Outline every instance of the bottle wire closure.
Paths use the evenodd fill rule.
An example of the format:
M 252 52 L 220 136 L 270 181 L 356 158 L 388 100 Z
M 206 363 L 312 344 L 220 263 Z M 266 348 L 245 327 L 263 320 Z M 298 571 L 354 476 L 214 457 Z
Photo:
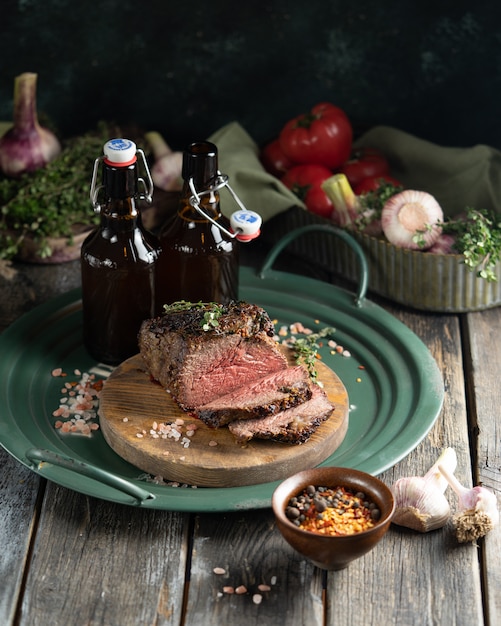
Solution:
M 141 159 L 142 164 L 146 178 L 138 177 L 138 184 L 142 187 L 142 191 L 138 195 L 139 199 L 151 203 L 154 189 L 154 185 L 147 163 L 146 157 L 142 149 L 136 148 L 135 153 L 135 158 L 127 163 L 110 163 L 117 167 L 125 167 L 135 161 L 138 155 Z M 101 208 L 98 198 L 101 191 L 105 185 L 97 185 L 98 175 L 101 163 L 105 161 L 110 162 L 109 158 L 104 154 L 97 158 L 94 163 L 93 173 L 91 182 L 90 193 L 90 199 L 95 212 L 100 214 Z
M 259 214 L 246 208 L 236 193 L 228 183 L 228 176 L 218 171 L 214 184 L 207 189 L 199 191 L 196 190 L 193 178 L 188 179 L 189 188 L 192 194 L 190 198 L 190 203 L 197 212 L 231 238 L 235 238 L 240 241 L 247 242 L 259 236 L 262 219 Z M 225 227 L 206 213 L 204 211 L 200 203 L 200 197 L 222 189 L 226 188 L 240 209 L 232 214 L 230 218 L 230 224 L 231 230 L 226 229 Z

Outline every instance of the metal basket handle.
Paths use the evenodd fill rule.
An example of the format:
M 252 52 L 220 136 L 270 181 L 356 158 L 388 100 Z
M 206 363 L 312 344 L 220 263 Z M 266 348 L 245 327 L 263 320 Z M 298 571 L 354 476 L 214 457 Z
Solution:
M 268 253 L 258 274 L 259 278 L 264 278 L 267 271 L 269 271 L 281 251 L 291 242 L 295 239 L 305 234 L 313 232 L 319 232 L 333 235 L 341 239 L 350 246 L 355 253 L 358 259 L 360 276 L 358 288 L 355 299 L 355 305 L 360 308 L 366 295 L 369 271 L 367 261 L 363 250 L 356 240 L 346 231 L 334 226 L 317 224 L 297 228 L 284 235 L 272 248 Z

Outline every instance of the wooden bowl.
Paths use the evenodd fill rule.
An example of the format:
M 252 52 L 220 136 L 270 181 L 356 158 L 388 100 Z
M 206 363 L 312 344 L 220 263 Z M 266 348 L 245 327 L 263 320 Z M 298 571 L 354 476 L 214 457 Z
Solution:
M 337 570 L 345 568 L 349 563 L 370 551 L 383 537 L 389 528 L 395 508 L 395 503 L 391 490 L 379 479 L 367 473 L 353 469 L 337 467 L 322 467 L 302 471 L 284 480 L 275 490 L 272 497 L 272 505 L 277 527 L 287 542 L 298 552 L 319 568 L 327 570 Z M 298 495 L 309 485 L 334 488 L 344 487 L 365 493 L 369 500 L 375 503 L 381 514 L 375 525 L 370 529 L 349 535 L 341 536 L 323 535 L 299 528 L 286 516 L 286 508 L 291 498 Z

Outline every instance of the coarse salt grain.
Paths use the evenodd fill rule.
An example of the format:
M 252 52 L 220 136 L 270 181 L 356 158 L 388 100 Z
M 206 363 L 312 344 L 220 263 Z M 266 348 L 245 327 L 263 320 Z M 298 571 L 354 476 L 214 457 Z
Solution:
M 235 589 L 235 593 L 239 595 L 241 595 L 247 593 L 247 589 L 244 585 L 240 585 Z
M 271 589 L 272 588 L 268 585 L 264 584 L 261 584 L 257 586 L 260 591 L 270 591 Z
M 257 593 L 253 595 L 252 599 L 254 604 L 261 604 L 263 598 L 261 594 L 257 594 Z
M 223 587 L 223 592 L 227 594 L 233 594 L 235 591 L 233 587 L 231 586 L 227 586 Z
M 226 570 L 224 568 L 220 567 L 214 567 L 213 572 L 217 575 L 222 575 L 226 574 Z
M 96 380 L 93 374 L 85 373 L 81 374 L 80 370 L 74 369 L 75 374 L 81 377 L 79 381 L 66 382 L 60 392 L 62 396 L 58 408 L 53 411 L 52 416 L 62 418 L 55 421 L 54 427 L 62 433 L 73 433 L 88 436 L 94 431 L 98 429 L 100 425 L 96 422 L 99 397 L 99 393 L 102 387 L 102 381 Z M 52 376 L 65 376 L 61 368 L 52 369 Z

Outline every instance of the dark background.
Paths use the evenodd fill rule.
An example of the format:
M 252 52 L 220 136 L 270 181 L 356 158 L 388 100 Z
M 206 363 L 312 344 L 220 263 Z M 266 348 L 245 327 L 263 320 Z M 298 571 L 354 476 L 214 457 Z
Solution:
M 392 125 L 442 145 L 463 146 L 485 143 L 501 149 L 501 6 L 491 0 L 465 1 L 360 0 L 349 3 L 338 0 L 271 0 L 267 2 L 136 0 L 17 0 L 3 0 L 0 17 L 0 120 L 11 120 L 14 76 L 25 71 L 38 72 L 38 111 L 48 115 L 64 137 L 90 129 L 100 120 L 139 124 L 140 128 L 160 130 L 174 148 L 207 136 L 227 122 L 238 120 L 259 144 L 271 139 L 287 120 L 323 100 L 345 108 L 358 133 L 376 124 Z

